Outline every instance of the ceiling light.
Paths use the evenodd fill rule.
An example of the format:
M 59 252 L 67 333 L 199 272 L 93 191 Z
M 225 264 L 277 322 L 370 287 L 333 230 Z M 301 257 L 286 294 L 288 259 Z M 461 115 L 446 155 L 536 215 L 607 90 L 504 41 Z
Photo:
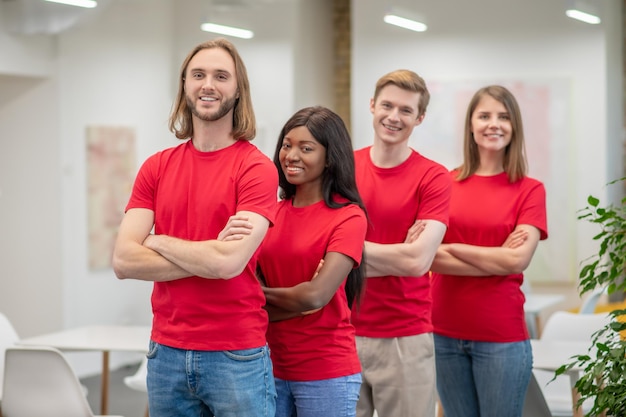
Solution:
M 86 8 L 93 8 L 97 7 L 97 1 L 93 0 L 47 0 L 45 1 L 56 3 Z
M 252 31 L 244 29 L 228 26 L 220 25 L 212 23 L 205 23 L 201 25 L 201 30 L 208 32 L 214 33 L 246 39 L 250 39 L 253 38 L 254 34 Z
M 385 15 L 383 19 L 386 23 L 401 27 L 407 29 L 419 32 L 423 32 L 427 30 L 427 25 L 421 21 L 422 19 L 415 16 L 411 16 L 410 12 L 405 11 L 401 11 L 396 8 L 391 8 Z
M 591 24 L 597 24 L 601 23 L 601 19 L 597 16 L 575 9 L 566 9 L 566 15 L 571 18 Z
M 598 13 L 595 7 L 590 3 L 586 1 L 580 0 L 571 0 L 567 2 L 566 10 L 565 14 L 569 17 L 589 24 L 597 24 L 601 23 L 601 19 L 598 17 Z

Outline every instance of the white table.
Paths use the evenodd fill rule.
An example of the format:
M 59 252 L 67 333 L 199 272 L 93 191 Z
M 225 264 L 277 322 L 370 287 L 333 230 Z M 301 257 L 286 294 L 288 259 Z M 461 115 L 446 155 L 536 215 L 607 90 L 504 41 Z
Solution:
M 573 356 L 587 354 L 592 344 L 591 341 L 584 342 L 580 341 L 549 341 L 530 339 L 533 356 L 533 368 L 554 372 L 563 365 L 573 362 Z M 574 385 L 578 381 L 580 368 L 574 366 L 568 373 L 572 390 L 573 412 L 573 417 L 583 417 L 583 412 L 582 407 L 577 409 L 576 405 L 580 397 L 578 392 Z
M 530 336 L 533 340 L 539 338 L 540 320 L 540 313 L 547 309 L 555 306 L 564 300 L 565 296 L 561 294 L 537 294 L 531 293 L 529 294 L 525 294 L 526 300 L 524 306 L 524 310 L 528 318 L 527 323 Z
M 100 414 L 104 415 L 108 414 L 109 363 L 109 352 L 114 351 L 147 352 L 151 330 L 149 326 L 100 325 L 89 325 L 60 331 L 29 338 L 21 339 L 17 344 L 32 346 L 49 346 L 66 351 L 102 351 L 102 367 L 101 410 Z

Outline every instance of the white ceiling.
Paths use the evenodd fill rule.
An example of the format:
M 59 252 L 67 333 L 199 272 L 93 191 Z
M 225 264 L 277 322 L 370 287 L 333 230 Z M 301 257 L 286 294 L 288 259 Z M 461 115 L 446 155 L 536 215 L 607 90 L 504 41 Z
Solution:
M 68 29 L 97 15 L 112 2 L 120 0 L 98 0 L 98 7 L 89 9 L 54 3 L 43 0 L 0 0 L 0 14 L 8 31 L 14 33 L 33 35 L 34 34 L 56 34 Z M 295 0 L 203 0 L 202 5 L 203 11 L 210 10 L 219 13 L 231 14 L 250 10 L 256 8 L 273 5 L 277 3 L 293 1 Z
M 53 34 L 61 32 L 73 26 L 79 22 L 93 17 L 103 10 L 113 0 L 98 0 L 98 8 L 89 9 L 59 4 L 41 0 L 0 0 L 0 14 L 3 19 L 4 26 L 9 32 L 32 35 L 37 34 Z
M 459 27 L 468 32 L 480 31 L 485 28 L 498 31 L 524 31 L 530 33 L 539 28 L 574 27 L 572 21 L 564 16 L 565 0 L 481 0 L 480 5 L 472 1 L 460 0 L 445 1 L 439 0 L 418 1 L 412 0 L 378 0 L 374 2 L 363 1 L 357 4 L 363 8 L 368 8 L 367 17 L 373 20 L 366 24 L 374 30 L 379 27 L 383 30 L 391 30 L 383 25 L 380 17 L 388 6 L 398 6 L 425 17 L 430 28 L 441 33 L 451 31 L 457 35 Z M 113 2 L 123 0 L 98 0 L 98 8 L 87 9 L 48 2 L 44 0 L 0 0 L 0 16 L 4 21 L 4 27 L 11 32 L 23 34 L 56 34 L 78 24 L 86 23 Z M 275 10 L 280 8 L 279 3 L 293 2 L 296 0 L 205 0 L 196 2 L 197 12 L 203 14 L 210 12 L 236 20 L 243 19 L 243 24 L 247 23 L 244 18 L 254 9 L 264 7 Z M 595 0 L 595 4 L 601 8 L 603 2 L 617 0 Z M 195 2 L 182 2 L 189 5 Z

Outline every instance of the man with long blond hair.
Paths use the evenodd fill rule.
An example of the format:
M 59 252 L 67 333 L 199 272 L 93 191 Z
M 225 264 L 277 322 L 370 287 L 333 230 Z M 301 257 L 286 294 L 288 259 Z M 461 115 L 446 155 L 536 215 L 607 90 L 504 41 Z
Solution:
M 157 153 L 146 160 L 138 173 L 115 246 L 113 262 L 115 272 L 119 279 L 135 279 L 154 282 L 152 297 L 153 321 L 148 360 L 148 384 L 149 412 L 152 417 L 190 416 L 214 416 L 266 417 L 274 415 L 276 394 L 270 359 L 265 337 L 268 320 L 263 292 L 255 275 L 257 250 L 274 218 L 278 177 L 274 164 L 249 141 L 255 137 L 255 121 L 246 69 L 235 47 L 225 39 L 218 38 L 198 45 L 189 54 L 181 66 L 178 92 L 170 120 L 170 130 L 184 143 Z M 238 221 L 251 231 L 236 238 L 224 238 L 219 232 Z

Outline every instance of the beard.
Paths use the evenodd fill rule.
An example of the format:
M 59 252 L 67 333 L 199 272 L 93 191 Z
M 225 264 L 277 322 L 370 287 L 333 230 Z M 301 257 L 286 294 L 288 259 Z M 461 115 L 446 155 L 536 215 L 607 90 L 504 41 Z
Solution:
M 187 95 L 186 98 L 187 105 L 190 109 L 192 114 L 202 120 L 207 121 L 216 121 L 220 119 L 226 115 L 230 111 L 234 108 L 237 100 L 236 96 L 233 96 L 223 99 L 218 109 L 211 113 L 200 113 L 194 104 L 193 100 Z

